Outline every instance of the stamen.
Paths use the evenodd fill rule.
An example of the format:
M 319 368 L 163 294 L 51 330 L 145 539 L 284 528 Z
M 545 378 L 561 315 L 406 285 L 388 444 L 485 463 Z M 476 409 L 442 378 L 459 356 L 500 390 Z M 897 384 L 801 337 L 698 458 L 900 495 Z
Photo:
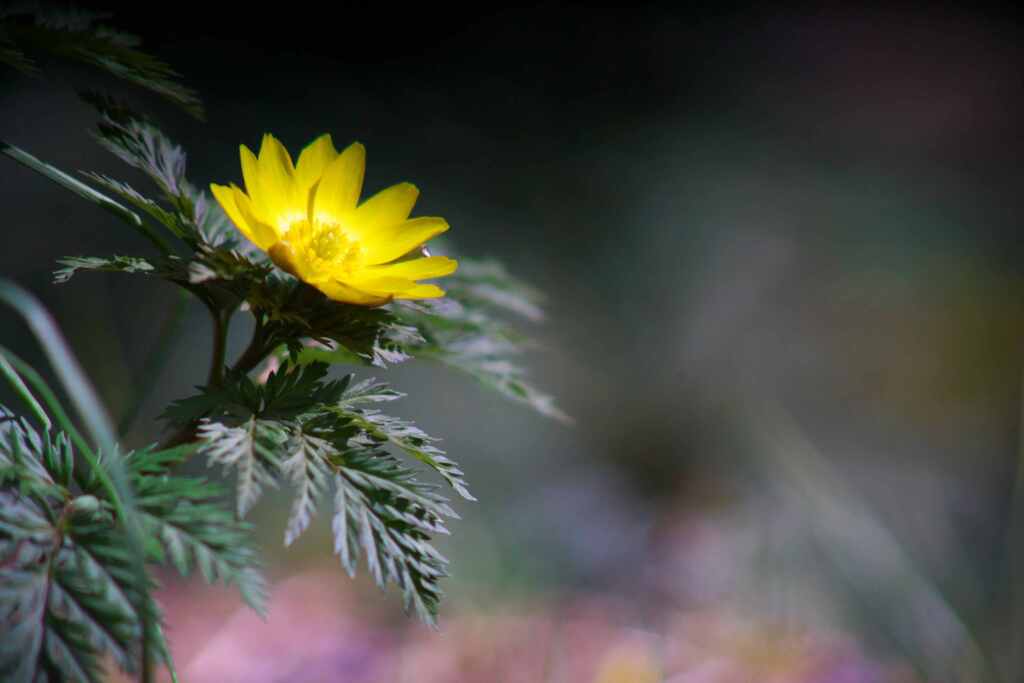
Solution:
M 313 272 L 324 275 L 333 274 L 339 270 L 349 272 L 358 268 L 362 261 L 364 249 L 340 224 L 322 221 L 310 223 L 307 219 L 291 223 L 285 233 L 284 238 L 302 257 Z

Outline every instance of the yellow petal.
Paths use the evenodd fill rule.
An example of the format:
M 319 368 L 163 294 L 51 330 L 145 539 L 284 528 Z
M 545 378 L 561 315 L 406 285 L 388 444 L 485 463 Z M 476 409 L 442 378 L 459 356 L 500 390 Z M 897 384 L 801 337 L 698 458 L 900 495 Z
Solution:
M 420 284 L 406 278 L 382 276 L 380 277 L 354 279 L 348 283 L 354 287 L 372 294 L 387 295 L 397 299 L 417 299 L 439 297 L 444 295 L 444 291 L 435 285 L 429 284 Z
M 316 284 L 315 286 L 331 299 L 338 301 L 367 306 L 378 306 L 389 302 L 393 297 L 389 294 L 376 294 L 364 291 L 337 281 L 329 281 Z
M 315 219 L 327 223 L 340 223 L 355 207 L 362 189 L 365 165 L 365 149 L 361 143 L 354 143 L 348 147 L 327 166 L 316 189 L 313 205 Z
M 281 217 L 281 203 L 277 195 L 278 188 L 268 182 L 260 161 L 245 145 L 240 145 L 240 156 L 246 191 L 251 200 L 252 210 L 257 219 L 267 224 L 277 227 L 285 227 L 278 221 Z
M 277 242 L 270 247 L 267 251 L 268 255 L 275 264 L 283 270 L 296 277 L 302 278 L 300 271 L 298 260 L 291 245 L 286 242 Z
M 319 180 L 328 166 L 338 155 L 333 144 L 330 134 L 323 134 L 303 149 L 299 156 L 296 166 L 295 177 L 297 183 L 306 193 Z
M 416 280 L 445 276 L 455 271 L 457 267 L 457 261 L 443 256 L 431 256 L 388 265 L 368 267 L 361 271 L 360 275 L 364 274 L 368 277 L 395 277 Z
M 265 250 L 277 240 L 277 236 L 271 228 L 254 218 L 248 198 L 237 186 L 228 187 L 211 183 L 211 191 L 239 231 L 260 248 Z
M 263 249 L 268 245 L 280 239 L 280 235 L 275 227 L 259 220 L 255 214 L 250 197 L 245 194 L 237 186 L 231 185 L 232 193 L 237 208 L 243 219 L 253 230 L 253 234 L 259 241 L 253 241 Z
M 243 177 L 244 182 L 247 194 L 253 199 L 253 207 L 258 217 L 264 217 L 261 187 L 260 182 L 259 164 L 255 155 L 244 145 L 240 145 L 240 155 Z
M 294 178 L 295 170 L 288 152 L 280 142 L 270 134 L 265 134 L 258 159 L 259 169 L 259 181 L 265 208 L 268 212 L 266 218 L 268 222 L 280 228 L 284 228 L 293 222 L 306 218 L 308 209 L 307 197 L 298 187 Z
M 263 137 L 259 154 L 259 161 L 264 168 L 271 169 L 275 169 L 279 168 L 290 177 L 294 175 L 295 170 L 290 155 L 287 150 L 280 141 L 275 138 L 272 134 L 266 133 Z
M 365 234 L 360 232 L 358 236 L 365 251 L 365 263 L 372 265 L 387 263 L 403 256 L 424 243 L 449 229 L 449 225 L 443 218 L 431 217 L 420 217 Z
M 353 225 L 358 226 L 359 231 L 367 233 L 389 227 L 402 222 L 407 219 L 419 195 L 418 189 L 412 183 L 400 183 L 379 192 L 359 206 L 354 213 L 352 221 Z
M 445 291 L 436 285 L 432 284 L 419 284 L 412 288 L 395 294 L 395 299 L 422 299 L 444 297 Z
M 399 278 L 368 274 L 365 270 L 350 274 L 345 279 L 346 283 L 366 291 L 382 293 L 389 293 L 407 289 L 417 284 L 407 278 Z

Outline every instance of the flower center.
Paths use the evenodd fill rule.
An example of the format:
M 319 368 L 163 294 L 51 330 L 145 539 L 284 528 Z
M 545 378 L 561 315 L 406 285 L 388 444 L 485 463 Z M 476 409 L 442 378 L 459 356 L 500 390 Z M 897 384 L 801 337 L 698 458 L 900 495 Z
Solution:
M 364 249 L 355 238 L 338 223 L 317 220 L 312 222 L 304 219 L 292 223 L 285 232 L 283 239 L 291 245 L 299 259 L 304 262 L 314 279 L 327 279 L 336 276 L 339 270 L 347 273 L 357 269 L 362 262 Z

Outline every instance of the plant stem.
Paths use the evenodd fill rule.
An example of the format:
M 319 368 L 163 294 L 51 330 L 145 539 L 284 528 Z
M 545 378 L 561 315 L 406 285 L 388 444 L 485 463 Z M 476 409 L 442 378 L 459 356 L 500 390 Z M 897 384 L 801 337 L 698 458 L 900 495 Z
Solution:
M 274 344 L 269 342 L 264 324 L 257 318 L 253 336 L 248 346 L 229 371 L 230 375 L 246 374 L 256 367 L 274 348 Z M 197 421 L 192 421 L 182 427 L 161 444 L 162 449 L 169 448 L 196 440 L 196 433 Z M 215 346 L 214 355 L 214 364 L 211 368 L 210 386 L 219 386 L 223 381 L 224 351 L 223 347 L 218 351 Z M 218 333 L 215 321 L 215 345 L 218 338 L 223 339 L 226 328 Z M 222 370 L 214 385 L 214 367 L 218 367 Z M 220 320 L 215 313 L 214 320 Z
M 223 376 L 226 347 L 226 341 L 230 320 L 233 310 L 224 311 L 211 308 L 211 312 L 213 320 L 213 349 L 210 369 L 207 381 L 207 387 L 219 387 L 223 382 Z
M 263 323 L 257 318 L 252 338 L 249 345 L 231 368 L 232 374 L 247 373 L 256 367 L 273 349 L 267 347 L 266 329 Z

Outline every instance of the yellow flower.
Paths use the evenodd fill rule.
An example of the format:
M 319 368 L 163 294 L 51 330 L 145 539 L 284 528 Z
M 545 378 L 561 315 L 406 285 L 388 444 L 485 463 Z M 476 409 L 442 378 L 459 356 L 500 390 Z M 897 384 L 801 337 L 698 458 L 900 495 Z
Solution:
M 365 147 L 355 142 L 338 154 L 328 134 L 322 135 L 304 149 L 295 165 L 284 146 L 270 134 L 265 135 L 257 158 L 244 144 L 240 148 L 242 172 L 247 193 L 236 186 L 210 185 L 214 195 L 238 229 L 283 269 L 335 300 L 367 306 L 382 305 L 394 299 L 420 299 L 444 296 L 444 291 L 435 284 L 423 284 L 417 281 L 447 275 L 455 270 L 458 262 L 442 256 L 407 258 L 426 241 L 448 229 L 445 219 L 434 217 L 408 218 L 419 192 L 410 182 L 393 185 L 359 204 L 365 168 Z

